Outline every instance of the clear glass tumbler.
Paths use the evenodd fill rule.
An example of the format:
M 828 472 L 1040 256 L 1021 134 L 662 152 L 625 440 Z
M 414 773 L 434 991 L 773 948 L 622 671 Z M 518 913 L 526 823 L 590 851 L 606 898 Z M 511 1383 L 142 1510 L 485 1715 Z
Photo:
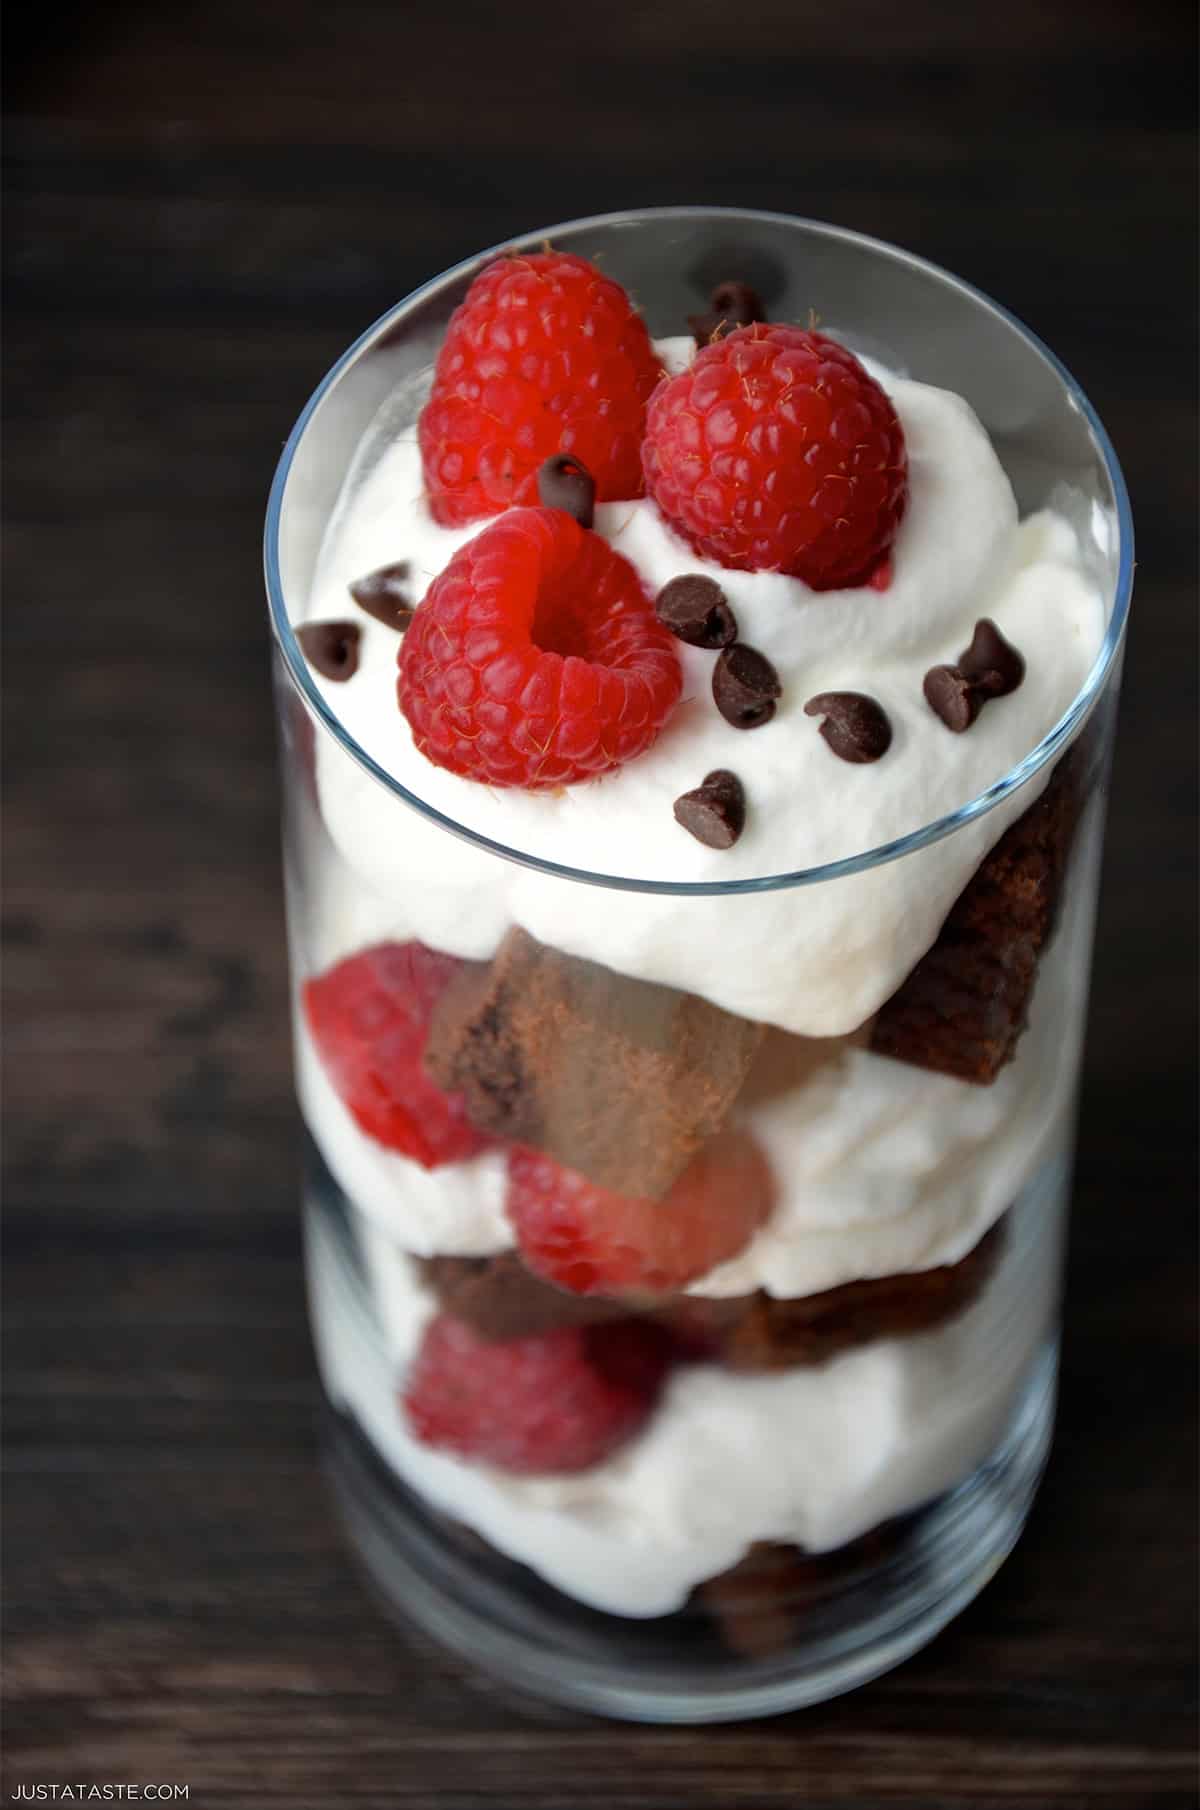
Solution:
M 850 1689 L 912 1654 L 982 1589 L 1019 1536 L 1047 1457 L 1054 1411 L 1060 1265 L 1110 749 L 1132 572 L 1130 513 L 1117 460 L 1090 403 L 1048 350 L 1005 310 L 945 272 L 886 245 L 821 224 L 754 212 L 683 207 L 609 216 L 540 230 L 440 275 L 374 324 L 324 378 L 287 441 L 269 502 L 265 556 L 283 753 L 285 851 L 299 1098 L 308 1135 L 304 1205 L 313 1333 L 328 1403 L 332 1474 L 351 1540 L 387 1603 L 481 1666 L 534 1693 L 626 1718 L 692 1723 L 782 1711 Z M 437 769 L 389 771 L 385 743 L 343 721 L 337 687 L 318 684 L 297 636 L 351 500 L 415 421 L 450 314 L 489 258 L 549 242 L 595 260 L 635 296 L 653 335 L 677 333 L 725 277 L 754 283 L 777 320 L 819 319 L 862 356 L 967 399 L 990 436 L 1024 516 L 1049 506 L 1069 524 L 1105 620 L 1083 680 L 1047 730 L 984 790 L 877 846 L 845 848 L 816 868 L 673 880 L 669 792 L 661 838 L 640 838 L 627 873 L 577 835 L 557 842 L 536 811 L 499 838 L 487 804 L 457 812 Z M 536 1228 L 556 1185 L 666 1216 L 688 1194 L 769 1253 L 759 1271 L 716 1259 L 700 1279 L 657 1286 L 576 1272 L 572 1293 L 512 1251 L 514 1225 Z M 421 1442 L 401 1403 L 415 1363 L 438 1384 L 463 1362 L 493 1388 L 487 1460 Z M 544 1390 L 559 1467 L 541 1475 L 527 1448 L 530 1384 Z M 602 1380 L 580 1448 L 559 1395 L 576 1365 Z M 821 1036 L 796 1033 L 787 976 L 803 970 L 824 1001 Z M 881 949 L 903 982 L 880 1001 L 858 983 Z M 355 610 L 342 586 L 342 614 L 399 649 L 396 629 Z

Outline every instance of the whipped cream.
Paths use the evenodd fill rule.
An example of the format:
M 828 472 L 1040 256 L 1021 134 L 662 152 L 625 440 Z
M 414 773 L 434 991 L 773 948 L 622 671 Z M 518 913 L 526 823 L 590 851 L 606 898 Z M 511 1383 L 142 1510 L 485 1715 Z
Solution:
M 849 1541 L 884 1520 L 928 1501 L 966 1476 L 999 1442 L 1053 1318 L 1060 1219 L 1051 1197 L 1064 1172 L 1052 1165 L 1042 1188 L 1013 1216 L 1003 1257 L 981 1295 L 960 1318 L 933 1332 L 861 1346 L 820 1366 L 761 1376 L 737 1375 L 710 1364 L 676 1370 L 647 1428 L 609 1460 L 575 1476 L 517 1477 L 425 1447 L 411 1436 L 397 1407 L 397 1382 L 436 1306 L 407 1259 L 380 1231 L 364 1229 L 383 1340 L 320 1219 L 311 1228 L 310 1281 L 319 1364 L 332 1400 L 352 1412 L 385 1459 L 428 1500 L 584 1603 L 624 1616 L 649 1617 L 678 1609 L 695 1585 L 735 1564 L 753 1540 L 781 1540 L 821 1552 Z
M 849 1040 L 812 1044 L 769 1033 L 733 1114 L 758 1142 L 772 1167 L 777 1199 L 770 1218 L 742 1253 L 697 1282 L 689 1292 L 719 1297 L 763 1289 L 779 1297 L 805 1296 L 847 1281 L 952 1264 L 973 1247 L 1042 1164 L 1069 1113 L 1080 1057 L 1094 898 L 1093 867 L 1100 853 L 1099 805 L 1093 805 L 1081 825 L 1069 892 L 1054 942 L 1043 958 L 1017 1058 L 986 1088 L 883 1058 Z M 300 1014 L 296 1014 L 297 1083 L 306 1120 L 337 1183 L 384 1237 L 408 1252 L 487 1255 L 512 1246 L 513 1234 L 504 1213 L 504 1156 L 493 1152 L 430 1172 L 367 1137 L 331 1088 Z
M 413 422 L 424 386 L 391 410 L 410 422 L 350 472 L 304 612 L 306 619 L 354 616 L 362 628 L 359 671 L 346 683 L 315 680 L 352 738 L 401 784 L 447 818 L 530 856 L 613 877 L 711 883 L 798 871 L 857 854 L 912 831 L 971 800 L 1033 748 L 1071 704 L 1102 643 L 1105 612 L 1073 528 L 1048 511 L 1019 523 L 1011 486 L 982 426 L 960 397 L 872 368 L 891 396 L 907 436 L 911 498 L 895 544 L 891 588 L 819 593 L 782 574 L 731 572 L 699 559 L 668 528 L 650 499 L 599 507 L 595 527 L 636 565 L 650 593 L 681 573 L 707 572 L 724 587 L 745 640 L 767 654 L 781 675 L 784 696 L 770 725 L 741 733 L 722 720 L 709 695 L 714 655 L 680 644 L 684 697 L 653 749 L 609 776 L 549 793 L 495 790 L 434 767 L 416 749 L 395 697 L 396 634 L 355 609 L 347 585 L 379 565 L 408 558 L 418 598 L 458 548 L 488 524 L 449 531 L 435 524 L 425 504 Z M 367 895 L 385 903 L 386 935 L 416 938 L 461 956 L 488 958 L 513 923 L 559 948 L 635 976 L 691 990 L 732 1011 L 816 1038 L 847 1034 L 880 1007 L 934 939 L 947 911 L 989 847 L 1038 794 L 1041 778 L 976 822 L 918 853 L 837 881 L 726 898 L 641 894 L 566 881 L 492 856 L 402 805 L 331 740 L 317 737 L 320 808 L 331 836 Z M 931 664 L 956 659 L 981 615 L 990 615 L 1027 660 L 1020 689 L 988 705 L 968 734 L 953 736 L 924 703 L 921 680 Z M 802 705 L 824 690 L 864 690 L 878 699 L 893 723 L 893 745 L 879 763 L 855 767 L 834 757 Z M 747 828 L 732 850 L 707 849 L 673 821 L 672 801 L 720 765 L 736 770 L 748 794 Z M 677 369 L 689 342 L 665 342 L 659 349 Z

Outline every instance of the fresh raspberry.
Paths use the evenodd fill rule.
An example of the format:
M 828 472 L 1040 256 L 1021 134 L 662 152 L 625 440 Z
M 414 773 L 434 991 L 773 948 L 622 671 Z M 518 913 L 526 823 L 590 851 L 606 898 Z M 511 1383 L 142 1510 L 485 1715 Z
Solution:
M 578 1294 L 662 1294 L 679 1288 L 741 1251 L 771 1211 L 773 1187 L 769 1168 L 757 1145 L 741 1132 L 726 1131 L 708 1143 L 660 1201 L 608 1193 L 538 1151 L 514 1147 L 509 1157 L 506 1211 L 526 1265 L 550 1282 Z
M 405 635 L 399 656 L 398 700 L 418 747 L 434 764 L 493 786 L 551 787 L 589 778 L 632 759 L 651 745 L 681 693 L 681 672 L 673 638 L 660 623 L 632 565 L 562 510 L 531 508 L 510 511 L 463 547 L 432 585 Z
M 520 1474 L 581 1471 L 601 1461 L 639 1430 L 653 1409 L 675 1350 L 664 1330 L 632 1320 L 587 1327 L 563 1327 L 498 1343 L 484 1340 L 464 1322 L 443 1311 L 430 1322 L 408 1375 L 402 1402 L 411 1430 L 422 1442 Z
M 410 1157 L 428 1169 L 471 1157 L 488 1143 L 467 1120 L 461 1096 L 443 1093 L 425 1073 L 422 1060 L 432 1014 L 440 994 L 461 965 L 456 958 L 433 951 L 418 942 L 380 944 L 358 952 L 304 985 L 302 1001 L 310 1030 L 331 1083 L 363 1131 L 378 1142 Z
M 537 467 L 550 455 L 570 451 L 595 477 L 599 501 L 632 498 L 643 493 L 639 450 L 648 399 L 662 373 L 645 327 L 622 288 L 582 258 L 551 251 L 500 258 L 477 277 L 451 321 L 437 361 L 432 391 L 418 424 L 426 488 L 435 520 L 457 526 L 519 504 L 535 503 Z
M 665 518 L 698 552 L 729 568 L 788 572 L 821 591 L 866 582 L 891 545 L 907 499 L 907 461 L 903 432 L 889 398 L 848 350 L 822 334 L 782 325 L 739 328 L 699 352 L 688 370 L 660 385 L 649 407 L 643 457 L 647 487 Z

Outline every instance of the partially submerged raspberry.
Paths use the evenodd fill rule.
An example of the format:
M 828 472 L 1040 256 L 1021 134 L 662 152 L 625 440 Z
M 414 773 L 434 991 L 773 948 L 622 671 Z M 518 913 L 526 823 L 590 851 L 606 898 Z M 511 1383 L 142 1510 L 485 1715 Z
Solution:
M 430 1169 L 475 1155 L 487 1142 L 468 1121 L 461 1096 L 444 1093 L 426 1073 L 422 1061 L 433 1010 L 440 995 L 462 964 L 417 942 L 379 944 L 356 953 L 303 985 L 303 1008 L 318 1053 L 332 1085 L 362 1130 L 375 1140 Z
M 578 1472 L 598 1463 L 638 1432 L 651 1413 L 675 1353 L 671 1338 L 659 1328 L 632 1321 L 585 1327 L 567 1327 L 499 1342 L 488 1342 L 464 1322 L 442 1312 L 431 1321 L 409 1371 L 402 1403 L 411 1430 L 423 1443 L 518 1474 Z
M 539 1152 L 516 1147 L 510 1154 L 506 1209 L 524 1260 L 534 1272 L 577 1294 L 662 1294 L 680 1288 L 741 1251 L 770 1212 L 773 1198 L 772 1174 L 758 1146 L 743 1133 L 727 1130 L 710 1141 L 660 1200 L 634 1198 L 605 1191 Z

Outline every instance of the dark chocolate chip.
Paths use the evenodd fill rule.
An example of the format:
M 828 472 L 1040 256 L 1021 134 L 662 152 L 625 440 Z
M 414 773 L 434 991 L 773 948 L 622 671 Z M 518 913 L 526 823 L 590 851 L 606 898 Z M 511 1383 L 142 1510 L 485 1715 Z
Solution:
M 934 667 L 925 676 L 923 688 L 927 702 L 947 727 L 957 734 L 970 727 L 987 701 L 1010 693 L 1019 687 L 1025 674 L 1025 661 L 1016 648 L 1006 641 L 992 620 L 984 618 L 977 621 L 970 646 L 960 654 L 958 664 Z
M 655 600 L 655 609 L 659 619 L 676 637 L 688 644 L 707 649 L 717 649 L 727 646 L 737 639 L 737 622 L 721 587 L 713 579 L 700 574 L 679 576 L 664 586 Z
M 744 790 L 739 779 L 731 771 L 719 769 L 708 773 L 700 787 L 682 795 L 675 801 L 673 809 L 676 820 L 700 842 L 713 848 L 729 848 L 736 842 L 744 827 L 746 807 Z
M 892 738 L 891 724 L 881 705 L 870 696 L 854 692 L 828 692 L 812 697 L 804 706 L 806 715 L 823 717 L 819 732 L 835 755 L 848 762 L 859 764 L 877 761 L 889 748 Z
M 593 528 L 596 486 L 595 481 L 585 465 L 571 454 L 559 453 L 545 460 L 539 469 L 537 481 L 539 499 L 541 506 L 566 511 L 584 528 Z
M 306 624 L 296 629 L 296 637 L 309 664 L 328 680 L 343 681 L 352 677 L 358 666 L 361 631 L 358 625 L 349 621 L 325 621 Z
M 408 561 L 398 561 L 380 568 L 351 583 L 349 588 L 352 598 L 367 614 L 389 627 L 403 633 L 411 622 L 414 612 L 409 590 L 410 565 Z
M 946 727 L 955 733 L 962 733 L 970 727 L 978 715 L 984 701 L 983 693 L 956 667 L 948 664 L 932 667 L 924 676 L 923 691 L 927 702 Z
M 1025 673 L 1025 661 L 1016 648 L 1004 638 L 993 621 L 985 618 L 977 621 L 970 646 L 959 656 L 958 667 L 962 674 L 989 698 L 1006 695 L 1019 688 Z
M 738 642 L 724 649 L 714 667 L 712 686 L 714 701 L 721 714 L 733 727 L 751 730 L 768 722 L 774 715 L 782 688 L 776 670 L 766 657 L 748 645 Z
M 741 281 L 727 281 L 718 285 L 711 294 L 709 313 L 689 317 L 688 324 L 698 346 L 703 347 L 712 341 L 722 329 L 762 322 L 767 318 L 763 303 L 753 288 Z

